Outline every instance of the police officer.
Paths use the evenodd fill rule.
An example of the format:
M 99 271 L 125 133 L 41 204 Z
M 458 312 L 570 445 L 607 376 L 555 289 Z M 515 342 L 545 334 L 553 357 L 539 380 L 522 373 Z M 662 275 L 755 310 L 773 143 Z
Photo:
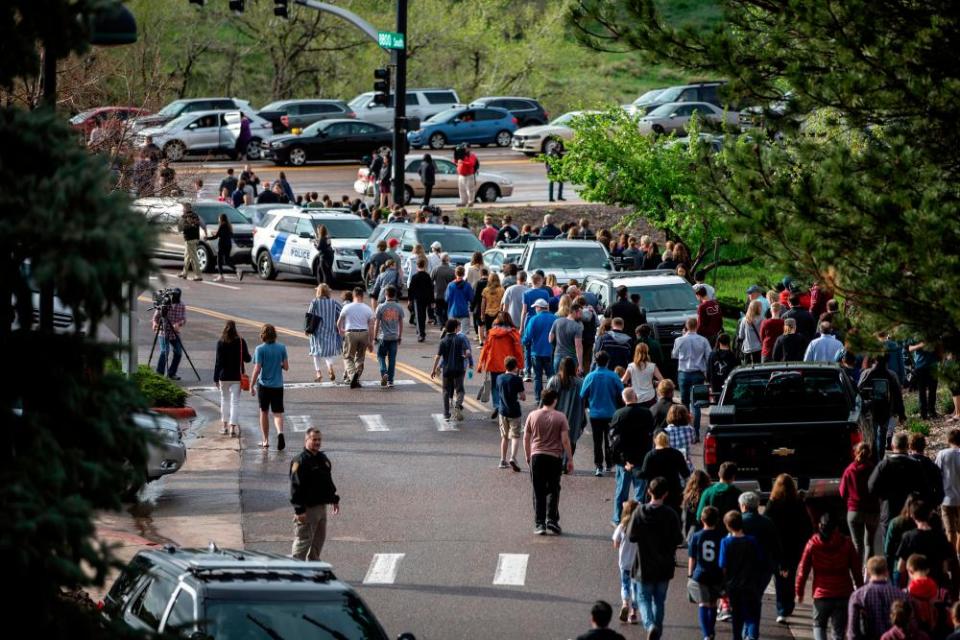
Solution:
M 331 462 L 321 450 L 322 437 L 319 429 L 310 426 L 305 433 L 305 448 L 291 463 L 290 472 L 291 494 L 291 502 L 294 507 L 295 538 L 292 547 L 292 557 L 303 560 L 319 560 L 326 536 L 327 505 L 332 503 L 334 516 L 340 513 L 339 498 L 331 474 Z

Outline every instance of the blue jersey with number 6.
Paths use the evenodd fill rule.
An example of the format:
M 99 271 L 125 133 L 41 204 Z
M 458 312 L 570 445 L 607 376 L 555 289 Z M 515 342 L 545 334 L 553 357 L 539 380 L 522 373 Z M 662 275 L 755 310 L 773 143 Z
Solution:
M 696 582 L 709 585 L 717 585 L 723 583 L 723 574 L 719 564 L 720 546 L 725 533 L 717 529 L 708 530 L 704 529 L 696 533 L 691 537 L 688 548 L 688 555 L 696 561 L 692 577 Z

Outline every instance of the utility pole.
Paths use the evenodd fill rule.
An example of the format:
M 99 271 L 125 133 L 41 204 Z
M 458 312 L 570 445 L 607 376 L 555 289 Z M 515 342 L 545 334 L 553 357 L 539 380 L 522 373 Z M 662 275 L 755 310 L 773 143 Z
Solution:
M 393 138 L 393 203 L 405 204 L 405 154 L 407 143 L 406 135 L 408 126 L 406 115 L 406 62 L 407 0 L 397 0 L 396 31 L 401 37 L 403 46 L 392 50 L 392 61 L 395 68 L 394 77 L 395 81 L 394 102 L 395 112 Z

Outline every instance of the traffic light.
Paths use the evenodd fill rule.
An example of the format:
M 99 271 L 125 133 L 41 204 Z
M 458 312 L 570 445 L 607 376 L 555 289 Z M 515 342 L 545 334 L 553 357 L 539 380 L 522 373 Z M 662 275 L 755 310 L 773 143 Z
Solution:
M 274 8 L 273 12 L 276 17 L 288 18 L 288 0 L 274 0 Z
M 245 4 L 244 0 L 230 0 L 228 4 L 230 11 L 237 14 L 243 13 Z
M 375 69 L 374 74 L 375 81 L 374 86 L 374 93 L 373 100 L 374 104 L 387 105 L 389 101 L 390 87 L 390 71 L 388 67 Z

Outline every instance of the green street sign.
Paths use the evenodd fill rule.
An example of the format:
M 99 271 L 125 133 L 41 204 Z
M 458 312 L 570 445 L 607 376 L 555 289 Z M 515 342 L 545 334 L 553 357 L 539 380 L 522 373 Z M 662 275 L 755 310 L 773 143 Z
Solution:
M 378 44 L 381 48 L 388 49 L 394 49 L 401 50 L 405 48 L 404 34 L 393 32 L 378 31 Z

